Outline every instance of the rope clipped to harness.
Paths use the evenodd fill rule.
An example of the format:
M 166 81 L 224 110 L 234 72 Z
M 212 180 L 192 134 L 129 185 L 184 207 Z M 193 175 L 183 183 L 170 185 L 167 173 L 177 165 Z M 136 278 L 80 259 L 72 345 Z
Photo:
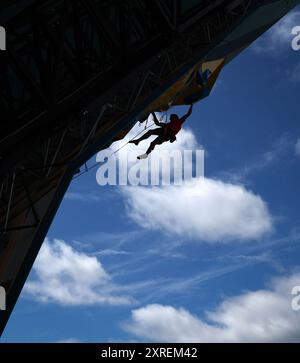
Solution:
M 166 110 L 160 117 L 159 122 L 162 122 L 167 123 L 168 119 L 168 111 Z
M 112 154 L 108 156 L 108 159 L 116 154 L 126 146 L 133 140 L 137 137 L 147 129 L 151 127 L 155 124 L 154 122 L 149 125 L 148 124 L 148 118 L 147 118 L 145 126 L 143 130 L 139 132 L 133 137 L 129 140 L 123 145 L 112 153 Z M 99 163 L 95 163 L 88 168 L 86 164 L 85 166 L 85 170 L 82 172 L 74 176 L 73 179 L 75 179 L 90 171 L 91 169 L 95 168 L 98 164 Z M 161 123 L 165 117 L 165 123 L 167 123 L 168 115 L 168 111 L 165 111 L 165 112 L 160 118 Z M 176 136 L 175 139 L 173 142 L 176 140 Z
M 108 159 L 116 154 L 126 146 L 130 143 L 129 142 L 133 140 L 137 137 L 147 129 L 153 126 L 155 124 L 153 123 L 148 126 L 145 127 L 145 129 L 136 134 L 136 135 L 129 140 L 123 145 L 119 148 L 113 152 L 108 156 Z M 85 174 L 99 165 L 99 163 L 95 163 L 88 167 L 86 163 L 85 166 L 85 170 L 82 172 L 74 176 L 73 179 L 76 179 L 84 174 Z

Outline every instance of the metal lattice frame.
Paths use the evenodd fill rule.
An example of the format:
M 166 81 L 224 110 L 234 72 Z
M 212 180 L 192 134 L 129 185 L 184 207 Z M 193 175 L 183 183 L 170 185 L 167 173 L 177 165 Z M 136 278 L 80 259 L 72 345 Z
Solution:
M 32 52 L 24 52 L 30 48 L 24 42 L 25 36 L 16 32 L 12 42 L 21 52 L 22 56 L 16 56 L 16 50 L 10 48 L 6 67 L 8 71 L 1 76 L 6 79 L 7 89 L 2 90 L 6 97 L 0 99 L 6 103 L 7 120 L 11 120 L 12 114 L 19 114 L 23 119 L 19 129 L 9 132 L 9 127 L 16 127 L 11 122 L 7 128 L 7 136 L 0 141 L 1 165 L 0 171 L 3 177 L 1 185 L 1 200 L 7 212 L 3 232 L 8 228 L 8 214 L 12 220 L 15 214 L 12 210 L 16 204 L 20 205 L 25 200 L 29 202 L 22 183 L 18 176 L 20 170 L 28 183 L 43 184 L 44 179 L 51 183 L 51 176 L 55 179 L 60 167 L 66 165 L 82 152 L 82 143 L 88 140 L 90 144 L 95 139 L 136 107 L 138 103 L 145 99 L 164 83 L 195 55 L 195 51 L 207 46 L 237 18 L 241 17 L 241 12 L 234 15 L 225 11 L 226 7 L 222 7 L 206 20 L 199 23 L 188 32 L 177 34 L 177 38 L 169 48 L 165 49 L 144 64 L 140 70 L 134 70 L 129 76 L 116 83 L 114 87 L 93 102 L 96 106 L 87 102 L 86 98 L 80 102 L 72 92 L 80 92 L 81 82 L 86 81 L 88 72 L 93 81 L 96 74 L 100 78 L 102 87 L 106 77 L 110 77 L 111 64 L 98 63 L 100 56 L 94 59 L 98 45 L 84 51 L 88 68 L 79 72 L 84 62 L 83 57 L 76 58 L 75 54 L 81 54 L 83 39 L 77 41 L 78 49 L 71 51 L 78 62 L 76 66 L 68 53 L 69 41 L 66 35 L 70 29 L 63 23 L 69 11 L 74 11 L 67 18 L 75 18 L 83 1 L 54 1 L 51 8 L 42 8 L 35 12 L 38 19 L 36 24 L 32 25 L 31 39 L 39 39 L 41 43 L 34 43 Z M 88 9 L 81 22 L 82 27 L 86 29 L 82 36 L 86 35 L 88 40 L 85 45 L 93 42 L 89 37 L 95 14 L 92 10 L 92 1 L 84 1 L 84 8 Z M 49 30 L 55 19 L 63 41 L 60 45 L 56 44 L 56 60 L 51 46 L 54 35 Z M 113 46 L 106 52 L 114 55 L 117 36 L 110 32 L 114 39 L 109 39 L 105 31 L 99 32 L 97 44 L 107 41 Z M 100 104 L 109 104 L 102 116 L 101 124 L 95 120 Z M 61 105 L 69 96 L 74 96 L 75 107 L 63 109 Z M 42 26 L 41 14 L 48 15 L 49 11 L 53 16 Z M 79 22 L 72 19 L 73 33 L 78 33 Z M 38 33 L 42 29 L 46 29 L 49 36 L 46 53 L 45 33 Z M 148 34 L 152 28 L 147 24 L 142 34 Z M 13 68 L 15 72 L 9 83 L 7 79 Z M 19 74 L 18 86 L 11 87 Z M 241 7 L 242 12 L 247 12 L 247 7 Z M 34 107 L 36 98 L 41 102 Z M 47 54 L 43 62 L 42 53 Z M 118 64 L 113 72 L 118 72 Z M 36 141 L 36 131 L 40 137 Z M 35 70 L 28 74 L 27 69 Z M 127 25 L 119 24 L 122 29 Z M 14 184 L 10 183 L 14 175 Z M 108 23 L 108 30 L 113 26 Z M 51 66 L 56 70 L 51 73 Z M 139 18 L 143 24 L 144 17 Z M 20 139 L 16 148 L 15 142 Z M 21 23 L 15 20 L 16 25 Z M 137 0 L 137 4 L 143 3 Z M 149 12 L 153 10 L 151 5 Z

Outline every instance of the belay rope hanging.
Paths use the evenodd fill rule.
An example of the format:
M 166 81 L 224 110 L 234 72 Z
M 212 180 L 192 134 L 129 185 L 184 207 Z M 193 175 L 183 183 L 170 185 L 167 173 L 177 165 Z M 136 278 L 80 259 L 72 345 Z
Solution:
M 144 129 L 137 134 L 129 140 L 123 145 L 112 153 L 112 154 L 108 156 L 108 159 L 119 152 L 121 150 L 126 146 L 130 143 L 129 142 L 133 140 L 146 130 L 151 127 L 155 124 L 154 122 L 149 125 L 147 125 L 148 123 L 148 119 L 147 117 L 146 123 Z M 96 167 L 100 163 L 95 163 L 88 168 L 86 167 L 84 171 L 74 176 L 73 179 L 75 179 L 90 171 L 92 169 Z M 165 124 L 167 121 L 168 113 L 166 110 L 165 112 L 160 118 L 160 122 L 162 122 L 165 117 Z

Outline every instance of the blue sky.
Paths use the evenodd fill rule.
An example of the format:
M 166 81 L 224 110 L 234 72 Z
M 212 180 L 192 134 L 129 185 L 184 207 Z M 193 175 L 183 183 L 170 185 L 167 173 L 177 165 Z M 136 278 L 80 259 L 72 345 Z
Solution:
M 299 96 L 300 84 L 300 53 L 291 49 L 291 28 L 300 24 L 299 7 L 225 67 L 210 97 L 195 105 L 193 113 L 174 147 L 182 149 L 204 147 L 206 152 L 205 165 L 205 181 L 191 189 L 186 187 L 126 188 L 115 186 L 100 187 L 96 181 L 96 169 L 73 181 L 50 229 L 46 240 L 1 340 L 5 342 L 50 342 L 69 341 L 92 342 L 167 341 L 300 341 L 300 311 L 291 310 L 291 287 L 300 284 L 300 214 L 299 210 L 300 154 Z M 178 107 L 178 113 L 183 114 L 187 107 Z

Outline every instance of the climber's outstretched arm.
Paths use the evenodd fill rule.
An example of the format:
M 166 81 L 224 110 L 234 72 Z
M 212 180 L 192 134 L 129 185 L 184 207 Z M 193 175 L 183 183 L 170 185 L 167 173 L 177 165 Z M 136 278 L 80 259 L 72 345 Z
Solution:
M 156 114 L 153 112 L 152 111 L 153 120 L 156 125 L 160 127 L 163 127 L 165 124 L 161 122 L 159 122 L 159 120 L 157 118 Z
M 188 111 L 185 115 L 180 118 L 181 123 L 184 123 L 188 117 L 192 114 L 193 106 L 193 104 L 191 104 Z

